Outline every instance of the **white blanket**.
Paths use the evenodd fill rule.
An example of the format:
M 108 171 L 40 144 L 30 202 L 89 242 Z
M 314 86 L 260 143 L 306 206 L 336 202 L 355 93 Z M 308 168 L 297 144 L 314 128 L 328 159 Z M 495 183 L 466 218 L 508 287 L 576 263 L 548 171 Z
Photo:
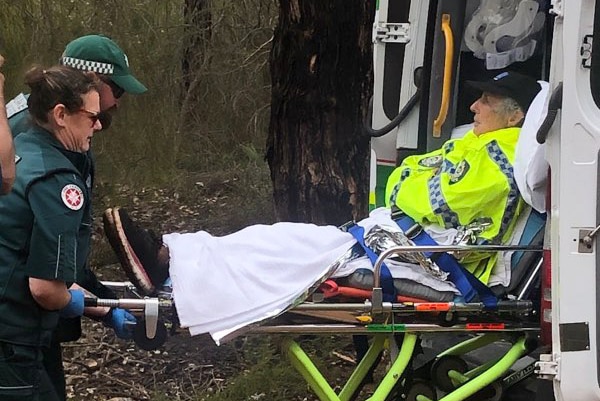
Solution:
M 226 331 L 276 315 L 327 271 L 328 267 L 354 244 L 353 237 L 333 226 L 318 226 L 310 224 L 278 223 L 270 226 L 255 225 L 223 237 L 215 237 L 205 232 L 165 235 L 162 240 L 170 249 L 170 274 L 173 284 L 173 295 L 181 325 L 189 328 L 191 335 L 210 332 L 217 344 L 222 336 L 219 332 Z
M 327 273 L 331 264 L 347 252 L 356 242 L 351 234 L 340 231 L 337 227 L 297 223 L 277 223 L 273 225 L 254 225 L 224 237 L 215 237 L 204 231 L 186 234 L 169 234 L 162 237 L 164 242 L 170 249 L 170 274 L 173 284 L 173 295 L 181 325 L 188 328 L 192 335 L 209 332 L 217 343 L 229 333 L 247 325 L 275 316 L 283 311 L 321 277 Z M 457 291 L 451 283 L 438 280 L 419 271 L 418 267 L 408 267 L 389 261 L 387 263 L 394 278 L 409 278 L 441 291 Z M 375 224 L 394 226 L 388 209 L 378 209 L 368 218 L 358 223 L 368 232 Z M 371 267 L 369 259 L 363 258 L 342 267 L 334 276 L 348 275 L 360 267 Z M 443 236 L 435 235 L 440 243 L 450 243 L 453 237 L 452 233 L 445 232 Z

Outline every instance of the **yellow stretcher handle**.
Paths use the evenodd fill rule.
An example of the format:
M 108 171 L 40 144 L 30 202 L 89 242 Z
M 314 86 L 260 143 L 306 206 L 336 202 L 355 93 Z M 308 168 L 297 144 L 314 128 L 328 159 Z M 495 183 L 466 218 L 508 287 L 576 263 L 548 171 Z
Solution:
M 444 35 L 446 45 L 445 48 L 445 57 L 444 68 L 443 85 L 441 103 L 439 113 L 433 124 L 433 137 L 437 138 L 441 138 L 441 128 L 446 119 L 449 105 L 452 79 L 452 64 L 454 48 L 453 36 L 450 24 L 450 14 L 443 14 L 442 19 L 441 28 Z

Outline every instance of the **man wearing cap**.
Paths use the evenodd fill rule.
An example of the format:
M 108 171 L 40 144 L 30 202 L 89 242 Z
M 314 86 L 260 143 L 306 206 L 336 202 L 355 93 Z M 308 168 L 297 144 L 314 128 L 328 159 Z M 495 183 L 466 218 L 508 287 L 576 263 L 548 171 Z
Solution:
M 77 38 L 67 45 L 59 61 L 64 65 L 80 70 L 94 73 L 102 83 L 99 89 L 100 101 L 100 120 L 103 131 L 111 125 L 113 113 L 117 110 L 120 99 L 124 93 L 139 94 L 146 92 L 146 87 L 135 78 L 130 71 L 128 59 L 122 49 L 111 39 L 102 35 L 88 35 Z M 79 318 L 61 319 L 54 334 L 51 346 L 44 354 L 44 364 L 61 399 L 66 399 L 65 381 L 62 361 L 61 342 L 77 340 L 81 334 L 81 323 Z M 102 321 L 106 325 L 114 329 L 117 336 L 121 338 L 131 338 L 133 326 L 129 322 L 135 322 L 135 318 L 126 311 L 118 308 L 99 308 L 99 315 L 89 317 Z M 20 94 L 6 105 L 8 120 L 14 138 L 29 128 L 30 121 L 27 103 L 28 95 Z M 115 298 L 115 294 L 101 283 L 90 269 L 86 267 L 84 276 L 76 283 L 100 298 Z M 92 152 L 88 151 L 87 156 L 90 167 L 88 176 L 84 178 L 89 191 L 93 188 L 94 162 Z M 60 192 L 62 188 L 55 189 Z
M 128 58 L 121 48 L 111 39 L 102 35 L 88 35 L 77 38 L 67 45 L 59 61 L 60 63 L 77 69 L 96 73 L 103 84 L 101 88 L 101 107 L 102 115 L 100 119 L 104 130 L 109 127 L 112 119 L 112 115 L 118 107 L 119 100 L 124 93 L 139 94 L 146 92 L 147 88 L 134 77 L 130 71 Z M 22 113 L 27 110 L 26 95 L 20 94 L 7 105 L 11 128 L 14 136 L 18 135 L 27 124 L 28 113 Z
M 386 205 L 397 207 L 421 225 L 433 224 L 447 229 L 482 222 L 483 231 L 478 236 L 479 240 L 494 244 L 502 243 L 509 239 L 523 204 L 514 176 L 512 166 L 520 130 L 525 114 L 541 87 L 535 79 L 513 72 L 502 72 L 489 81 L 469 81 L 468 85 L 483 92 L 470 108 L 474 115 L 474 127 L 461 138 L 449 140 L 438 150 L 422 155 L 408 157 L 389 177 L 386 188 Z M 466 255 L 461 261 L 464 266 L 486 284 L 496 260 L 497 253 L 488 254 Z

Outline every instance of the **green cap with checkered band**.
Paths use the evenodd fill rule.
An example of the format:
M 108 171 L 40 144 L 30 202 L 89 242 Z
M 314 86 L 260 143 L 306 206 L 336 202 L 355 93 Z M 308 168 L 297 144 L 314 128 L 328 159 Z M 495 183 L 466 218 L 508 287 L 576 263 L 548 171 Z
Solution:
M 127 92 L 133 94 L 140 94 L 146 92 L 147 88 L 132 75 L 129 66 L 128 58 L 122 50 L 114 41 L 107 37 L 102 35 L 86 35 L 78 38 L 70 42 L 66 47 L 60 60 L 61 64 L 85 71 L 90 71 L 107 76 L 117 85 Z

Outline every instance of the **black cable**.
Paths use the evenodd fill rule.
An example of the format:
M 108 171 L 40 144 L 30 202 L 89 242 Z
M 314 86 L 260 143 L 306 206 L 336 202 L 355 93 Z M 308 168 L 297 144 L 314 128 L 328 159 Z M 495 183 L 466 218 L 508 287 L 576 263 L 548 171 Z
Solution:
M 380 137 L 388 133 L 395 128 L 407 117 L 410 112 L 419 102 L 421 93 L 419 89 L 417 90 L 394 119 L 384 127 L 379 129 L 374 129 L 371 127 L 372 123 L 373 109 L 373 98 L 371 97 L 367 114 L 367 118 L 365 120 L 363 125 L 365 134 L 371 137 Z

